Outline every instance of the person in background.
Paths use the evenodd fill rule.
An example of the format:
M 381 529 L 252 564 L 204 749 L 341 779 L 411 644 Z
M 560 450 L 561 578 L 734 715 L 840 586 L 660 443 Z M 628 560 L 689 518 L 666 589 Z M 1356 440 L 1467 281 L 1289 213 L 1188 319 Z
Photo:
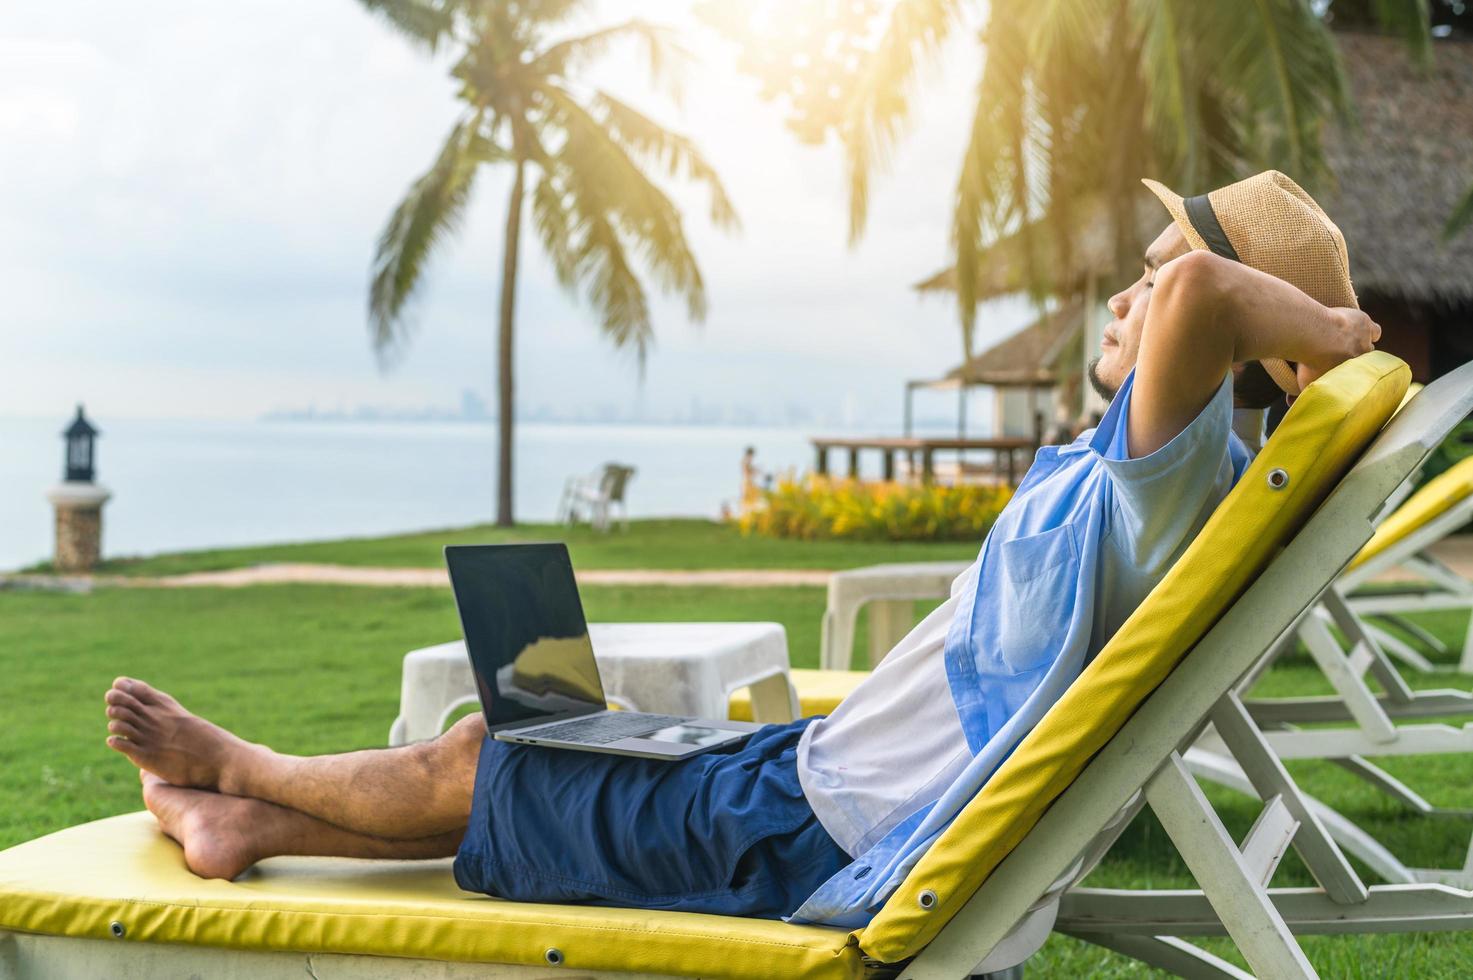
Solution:
M 759 499 L 765 476 L 755 463 L 756 448 L 750 445 L 745 448 L 742 456 L 741 469 L 741 481 L 740 510 L 744 513 L 754 506 Z

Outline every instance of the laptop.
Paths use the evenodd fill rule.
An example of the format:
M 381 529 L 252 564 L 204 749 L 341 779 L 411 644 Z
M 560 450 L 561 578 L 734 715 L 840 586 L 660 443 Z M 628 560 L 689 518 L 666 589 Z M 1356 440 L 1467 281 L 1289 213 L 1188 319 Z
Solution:
M 551 543 L 445 547 L 446 562 L 488 731 L 500 741 L 656 759 L 682 759 L 739 742 L 761 726 L 752 723 L 608 710 L 566 545 Z

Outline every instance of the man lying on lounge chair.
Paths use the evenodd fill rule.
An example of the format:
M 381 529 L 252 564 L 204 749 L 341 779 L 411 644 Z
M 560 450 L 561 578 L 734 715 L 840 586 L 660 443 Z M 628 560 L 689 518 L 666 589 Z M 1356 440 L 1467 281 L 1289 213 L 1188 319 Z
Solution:
M 142 681 L 120 677 L 107 693 L 108 743 L 142 769 L 144 801 L 199 876 L 231 878 L 267 856 L 293 854 L 407 858 L 455 857 L 454 874 L 462 888 L 516 900 L 591 903 L 847 923 L 876 905 L 872 867 L 892 877 L 927 846 L 956 786 L 979 786 L 1045 713 L 1181 554 L 1244 469 L 1249 454 L 1231 428 L 1233 406 L 1260 408 L 1375 344 L 1381 330 L 1355 307 L 1343 238 L 1307 194 L 1282 174 L 1269 172 L 1188 201 L 1149 181 L 1174 220 L 1147 249 L 1141 278 L 1108 301 L 1112 314 L 1090 377 L 1111 404 L 1099 426 L 1065 446 L 1044 447 L 949 600 L 918 625 L 831 716 L 765 727 L 739 747 L 675 763 L 514 745 L 489 739 L 479 712 L 428 743 L 313 758 L 284 755 L 220 729 Z

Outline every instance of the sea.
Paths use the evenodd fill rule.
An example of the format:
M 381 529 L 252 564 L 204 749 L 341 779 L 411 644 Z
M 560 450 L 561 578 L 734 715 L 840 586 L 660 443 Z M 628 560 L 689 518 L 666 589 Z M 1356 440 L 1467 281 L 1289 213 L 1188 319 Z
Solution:
M 378 535 L 467 525 L 495 519 L 495 422 L 150 421 L 104 420 L 97 448 L 97 479 L 114 494 L 104 511 L 104 553 L 115 557 L 226 546 Z M 515 450 L 515 508 L 518 521 L 553 520 L 566 479 L 615 460 L 638 470 L 627 492 L 630 516 L 691 516 L 715 518 L 739 496 L 741 451 L 753 445 L 758 466 L 768 472 L 812 467 L 811 430 L 707 426 L 528 423 L 518 426 Z M 0 419 L 0 570 L 15 570 L 51 556 L 53 516 L 45 492 L 61 479 L 63 420 Z

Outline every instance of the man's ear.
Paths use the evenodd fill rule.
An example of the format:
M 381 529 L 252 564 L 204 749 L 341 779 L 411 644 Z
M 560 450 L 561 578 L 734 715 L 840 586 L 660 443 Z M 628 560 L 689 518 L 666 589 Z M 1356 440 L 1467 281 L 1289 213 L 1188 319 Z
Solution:
M 1258 361 L 1236 363 L 1233 367 L 1233 388 L 1234 404 L 1235 408 L 1256 409 L 1268 408 L 1283 397 L 1283 392 Z

